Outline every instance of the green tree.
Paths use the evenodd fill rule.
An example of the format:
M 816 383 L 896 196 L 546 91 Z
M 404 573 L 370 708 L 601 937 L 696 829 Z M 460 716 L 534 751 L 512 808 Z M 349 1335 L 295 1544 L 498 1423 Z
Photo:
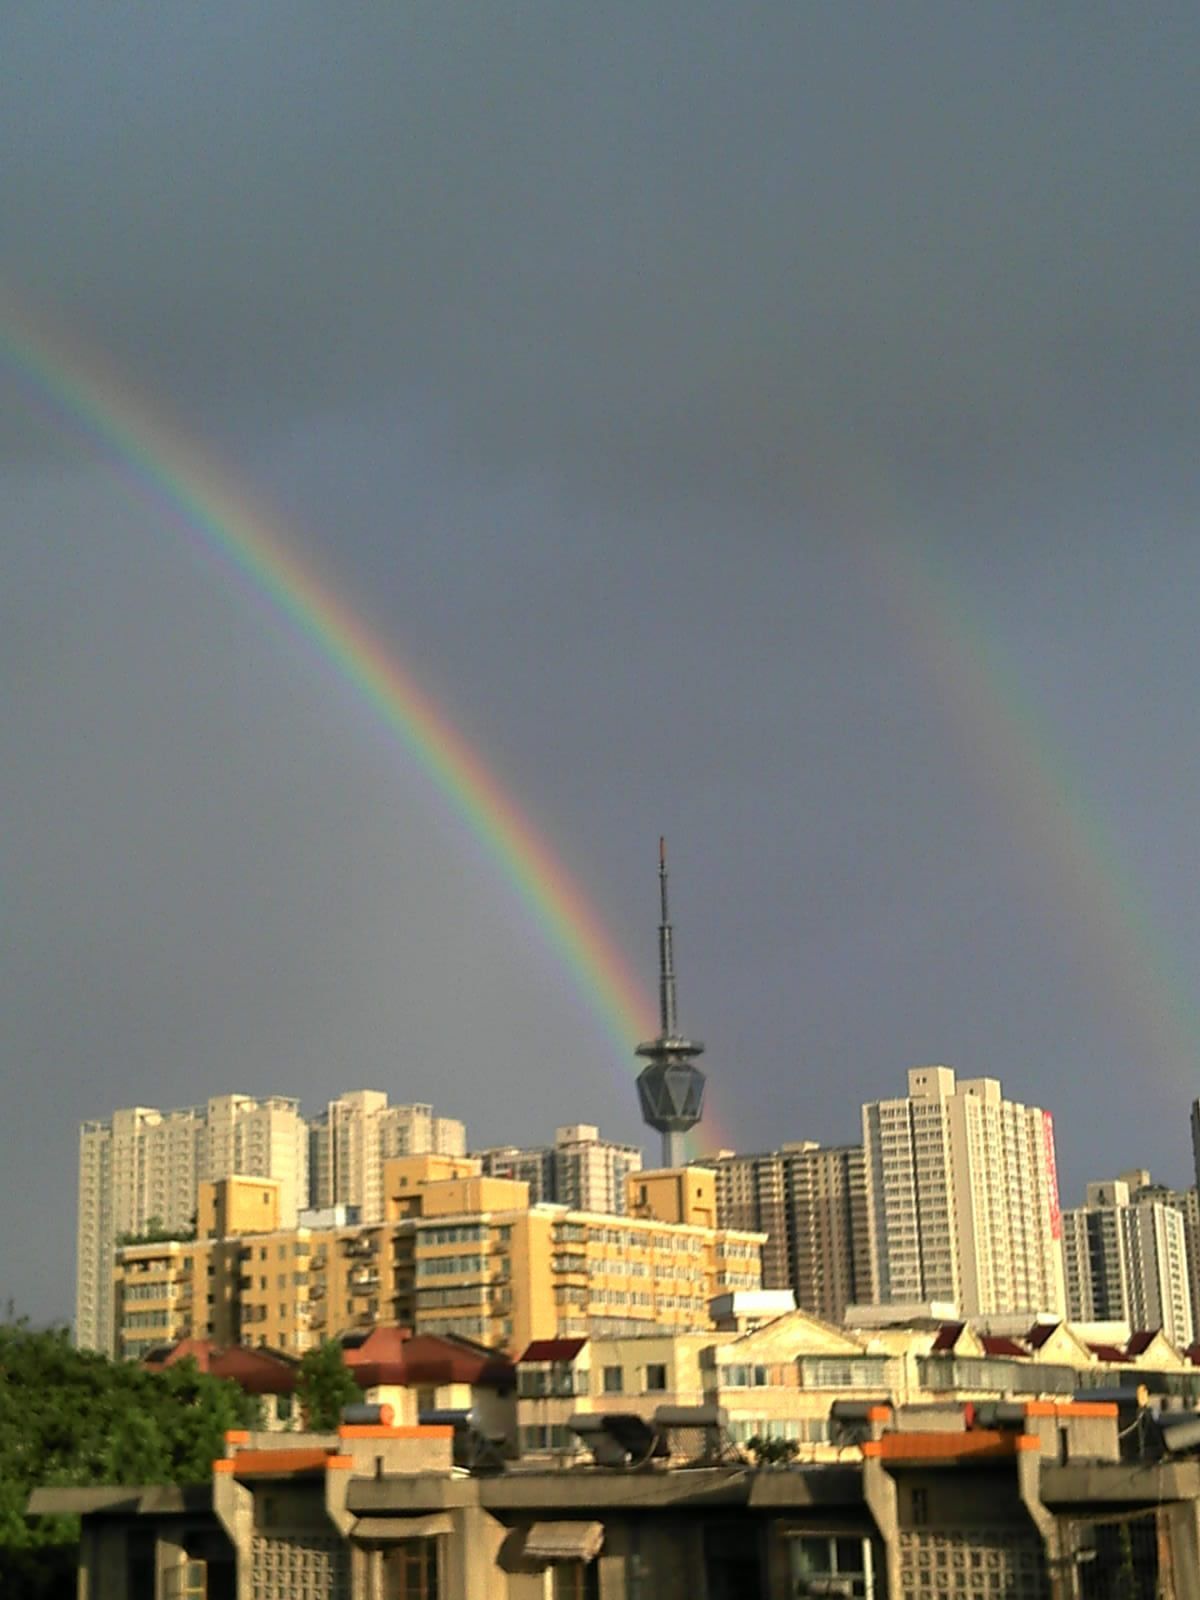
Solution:
M 748 1440 L 745 1447 L 757 1466 L 781 1465 L 789 1463 L 798 1455 L 799 1447 L 797 1441 L 755 1435 Z
M 192 1361 L 180 1363 L 159 1374 L 72 1348 L 65 1329 L 34 1330 L 21 1321 L 0 1322 L 0 1594 L 42 1600 L 73 1595 L 78 1528 L 74 1518 L 25 1518 L 28 1495 L 35 1486 L 165 1482 L 196 1483 L 209 1481 L 212 1461 L 223 1453 L 225 1430 L 255 1424 L 259 1404 L 231 1384 L 201 1373 Z
M 306 1352 L 300 1363 L 296 1391 L 305 1427 L 313 1431 L 331 1431 L 337 1427 L 343 1408 L 360 1400 L 360 1390 L 345 1364 L 341 1345 L 335 1340 L 328 1340 Z
M 150 1216 L 141 1230 L 119 1233 L 116 1237 L 116 1244 L 120 1247 L 145 1243 L 184 1242 L 194 1240 L 196 1236 L 196 1215 L 194 1212 L 188 1224 L 168 1227 L 159 1216 Z

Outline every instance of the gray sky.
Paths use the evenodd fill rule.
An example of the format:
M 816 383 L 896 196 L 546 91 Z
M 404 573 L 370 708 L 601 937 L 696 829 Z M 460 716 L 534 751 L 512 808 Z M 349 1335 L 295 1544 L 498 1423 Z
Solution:
M 711 1107 L 739 1146 L 854 1137 L 861 1100 L 900 1089 L 908 1065 L 943 1060 L 1056 1112 L 1065 1201 L 1089 1178 L 1139 1163 L 1183 1183 L 1200 1026 L 1192 997 L 1200 947 L 1196 846 L 1197 304 L 1200 13 L 1193 7 L 997 6 L 441 4 L 6 8 L 0 14 L 0 274 L 162 403 L 254 493 L 447 708 L 587 889 L 621 947 L 653 977 L 656 835 L 670 837 L 683 1023 L 707 1041 Z M 572 1119 L 640 1139 L 632 1075 L 483 852 L 357 696 L 110 472 L 84 440 L 48 425 L 0 359 L 0 638 L 5 924 L 0 1292 L 38 1318 L 71 1311 L 76 1124 L 127 1103 L 182 1104 L 232 1089 L 297 1093 L 311 1110 L 340 1089 L 370 1084 L 466 1118 L 472 1141 L 541 1140 Z

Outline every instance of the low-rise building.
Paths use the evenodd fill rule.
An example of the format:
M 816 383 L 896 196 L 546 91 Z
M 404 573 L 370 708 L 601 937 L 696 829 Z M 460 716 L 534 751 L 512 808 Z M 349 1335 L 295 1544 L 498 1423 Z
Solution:
M 1115 1592 L 1104 1586 L 1115 1573 L 1128 1593 L 1184 1600 L 1200 1592 L 1196 1505 L 1200 1492 L 1200 1462 L 1157 1441 L 1138 1460 L 1121 1459 L 1117 1404 L 1068 1400 L 996 1407 L 844 1408 L 830 1419 L 853 1448 L 843 1461 L 748 1472 L 745 1462 L 712 1455 L 653 1454 L 636 1470 L 602 1464 L 599 1443 L 585 1467 L 533 1466 L 469 1473 L 455 1468 L 451 1427 L 348 1425 L 329 1435 L 231 1435 L 209 1483 L 192 1488 L 43 1488 L 31 1495 L 29 1514 L 82 1517 L 79 1600 L 196 1600 L 435 1600 L 672 1600 L 857 1596 L 864 1600 L 995 1600 L 1066 1600 Z
M 621 1340 L 601 1337 L 534 1341 L 518 1360 L 517 1419 L 522 1452 L 575 1456 L 585 1447 L 568 1426 L 573 1415 L 619 1412 L 651 1419 L 661 1405 L 718 1407 L 730 1442 L 741 1447 L 755 1440 L 787 1445 L 799 1458 L 815 1462 L 843 1458 L 844 1446 L 830 1432 L 831 1407 L 837 1400 L 903 1406 L 1014 1400 L 1047 1401 L 1080 1398 L 1117 1385 L 1192 1402 L 1200 1399 L 1200 1368 L 1160 1334 L 1134 1333 L 1107 1345 L 1066 1324 L 1038 1324 L 1015 1335 L 980 1332 L 964 1321 L 853 1330 L 834 1327 L 797 1310 L 750 1326 L 682 1336 L 651 1332 Z

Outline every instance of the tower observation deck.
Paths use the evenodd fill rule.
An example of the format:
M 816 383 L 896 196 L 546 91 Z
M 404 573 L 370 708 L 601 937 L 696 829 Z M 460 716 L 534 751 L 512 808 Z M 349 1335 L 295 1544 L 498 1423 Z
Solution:
M 659 960 L 660 1035 L 637 1046 L 636 1054 L 648 1062 L 637 1078 L 637 1088 L 644 1121 L 662 1135 L 663 1165 L 677 1168 L 685 1163 L 684 1136 L 701 1118 L 706 1076 L 694 1061 L 704 1051 L 704 1044 L 683 1037 L 678 1030 L 676 1006 L 676 984 L 673 960 L 673 930 L 669 914 L 665 840 L 660 837 L 659 866 L 660 901 Z

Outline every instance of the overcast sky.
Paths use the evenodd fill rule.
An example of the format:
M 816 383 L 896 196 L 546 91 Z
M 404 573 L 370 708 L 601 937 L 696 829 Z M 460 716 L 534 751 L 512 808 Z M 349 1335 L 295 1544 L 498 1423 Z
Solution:
M 855 1137 L 862 1100 L 901 1091 L 909 1065 L 943 1061 L 1056 1112 L 1064 1201 L 1079 1202 L 1084 1182 L 1136 1164 L 1188 1181 L 1187 1102 L 1200 1091 L 1197 618 L 1199 13 L 1195 6 L 680 4 L 219 5 L 5 6 L 0 13 L 0 276 L 157 401 L 256 496 L 449 712 L 581 882 L 627 956 L 653 981 L 656 836 L 669 836 L 683 1025 L 708 1042 L 709 1097 L 722 1134 L 744 1148 Z M 295 1093 L 310 1111 L 348 1087 L 376 1086 L 466 1119 L 471 1142 L 543 1141 L 568 1120 L 640 1140 L 632 1073 L 477 842 L 356 694 L 113 474 L 84 438 L 48 425 L 0 357 L 0 757 L 4 827 L 0 1292 L 36 1318 L 71 1314 L 77 1123 L 129 1104 L 185 1105 L 228 1090 Z

